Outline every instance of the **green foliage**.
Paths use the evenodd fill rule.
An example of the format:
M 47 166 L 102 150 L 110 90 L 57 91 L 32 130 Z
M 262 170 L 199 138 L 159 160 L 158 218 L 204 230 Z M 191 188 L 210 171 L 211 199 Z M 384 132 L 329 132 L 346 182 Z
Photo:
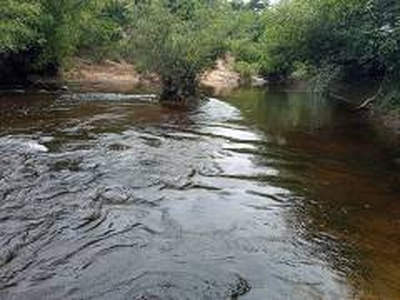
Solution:
M 36 1 L 28 0 L 5 0 L 0 7 L 0 63 L 10 70 L 17 68 L 21 74 L 35 72 L 55 74 L 70 56 L 83 49 L 87 51 L 92 50 L 92 53 L 107 52 L 109 47 L 122 36 L 121 24 L 127 20 L 119 8 L 124 8 L 124 2 L 119 0 L 99 0 L 95 1 L 85 0 L 40 0 Z M 95 48 L 100 51 L 93 51 Z
M 255 63 L 250 63 L 243 61 L 239 61 L 235 63 L 235 71 L 239 73 L 241 75 L 240 76 L 245 83 L 250 83 L 253 77 L 258 75 L 259 71 L 259 66 Z
M 36 3 L 25 1 L 5 0 L 0 7 L 0 53 L 14 52 L 26 49 L 29 44 L 37 40 L 39 36 L 38 28 L 39 26 L 39 22 L 38 18 L 40 14 L 40 6 Z
M 23 61 L 25 68 L 18 73 L 30 73 L 36 71 L 55 74 L 68 58 L 78 53 L 99 61 L 104 58 L 131 58 L 140 70 L 159 74 L 165 85 L 187 85 L 185 93 L 193 93 L 198 74 L 214 64 L 216 58 L 225 51 L 225 38 L 228 34 L 230 7 L 224 0 L 165 0 L 143 1 L 117 0 L 60 0 L 56 1 L 50 0 L 6 0 L 0 10 L 1 15 L 0 26 L 0 65 L 7 65 L 7 70 L 12 70 Z M 9 60 L 11 53 L 13 59 Z
M 294 64 L 299 61 L 310 65 L 318 69 L 330 65 L 342 66 L 346 75 L 353 76 L 359 76 L 383 73 L 397 68 L 398 61 L 399 29 L 399 5 L 395 1 L 373 0 L 326 0 L 322 1 L 302 0 L 289 0 L 266 12 L 267 25 L 263 40 L 267 58 L 275 63 L 266 65 L 265 72 L 274 72 L 277 66 L 281 72 L 288 74 L 293 70 Z
M 96 61 L 100 61 L 106 58 L 109 59 L 120 59 L 122 51 L 124 35 L 124 31 L 129 25 L 129 1 L 115 0 L 102 1 L 102 5 L 98 5 L 91 12 L 84 15 L 84 19 L 80 28 L 80 39 L 78 47 L 78 52 L 82 55 L 87 56 Z
M 233 9 L 232 17 L 230 19 L 230 33 L 227 42 L 229 53 L 235 57 L 235 69 L 241 76 L 245 82 L 249 82 L 253 76 L 257 75 L 260 71 L 260 65 L 264 55 L 260 39 L 265 28 L 265 24 L 260 10 L 255 7 L 257 1 L 251 2 L 236 1 L 232 3 Z M 259 7 L 266 8 L 263 5 Z
M 57 1 L 49 0 L 40 0 L 42 7 L 42 23 L 41 32 L 45 40 L 42 50 L 37 62 L 40 67 L 40 65 L 53 64 L 56 66 L 62 65 L 64 59 L 73 53 L 79 41 L 80 28 L 79 28 L 84 9 L 88 2 L 77 0 L 61 0 Z
M 336 82 L 342 80 L 349 81 L 376 78 L 382 82 L 382 90 L 388 95 L 394 89 L 400 76 L 400 2 L 396 0 L 281 0 L 279 4 L 271 5 L 266 0 L 140 0 L 3 0 L 0 10 L 0 67 L 2 71 L 0 80 L 10 77 L 7 72 L 22 74 L 38 71 L 55 74 L 70 56 L 80 54 L 96 60 L 121 58 L 131 60 L 140 71 L 158 74 L 163 84 L 165 97 L 185 98 L 197 92 L 196 88 L 199 75 L 208 68 L 212 67 L 217 57 L 228 52 L 235 57 L 236 69 L 244 79 L 249 79 L 258 73 L 270 80 L 282 81 L 286 78 L 312 78 L 317 92 L 325 92 Z M 387 96 L 387 103 L 397 103 L 396 96 Z
M 196 93 L 196 89 L 198 77 L 204 70 L 214 65 L 216 58 L 222 54 L 224 49 L 224 40 L 228 33 L 227 22 L 226 5 L 220 1 L 206 1 L 184 0 L 178 1 L 156 0 L 146 5 L 142 4 L 133 6 L 132 23 L 130 30 L 130 41 L 128 50 L 132 59 L 140 71 L 155 73 L 160 76 L 163 86 L 163 98 L 172 98 L 179 100 L 192 96 Z
M 313 75 L 312 83 L 315 91 L 319 93 L 327 93 L 335 83 L 342 81 L 348 82 L 375 79 L 380 80 L 382 93 L 381 102 L 392 106 L 398 104 L 398 88 L 396 88 L 400 71 L 400 3 L 395 0 L 287 0 L 264 11 L 263 15 L 266 25 L 260 42 L 263 54 L 259 62 L 261 74 L 268 78 L 306 77 Z

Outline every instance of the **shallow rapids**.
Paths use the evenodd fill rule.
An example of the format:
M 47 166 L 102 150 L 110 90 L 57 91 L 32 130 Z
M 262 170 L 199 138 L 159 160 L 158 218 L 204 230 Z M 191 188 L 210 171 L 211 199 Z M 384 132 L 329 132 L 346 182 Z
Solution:
M 151 94 L 144 97 L 109 94 L 80 94 L 65 96 L 33 94 L 4 94 L 0 96 L 0 299 L 331 299 L 377 296 L 387 299 L 400 295 L 399 227 L 400 215 L 398 166 L 384 147 L 368 145 L 371 134 L 366 124 L 353 119 L 344 121 L 335 106 L 323 100 L 317 101 L 302 93 L 295 93 L 288 99 L 279 94 L 265 97 L 264 93 L 243 91 L 227 97 L 227 101 L 211 99 L 188 111 L 162 107 L 152 101 Z

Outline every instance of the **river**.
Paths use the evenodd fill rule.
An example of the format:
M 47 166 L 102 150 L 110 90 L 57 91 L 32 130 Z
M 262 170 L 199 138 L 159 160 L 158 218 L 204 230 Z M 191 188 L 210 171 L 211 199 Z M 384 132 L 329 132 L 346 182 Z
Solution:
M 211 98 L 197 107 L 186 110 L 159 106 L 148 97 L 132 97 L 116 94 L 89 93 L 44 94 L 36 93 L 1 93 L 0 100 L 0 299 L 314 299 L 400 299 L 400 171 L 399 152 L 388 144 L 362 116 L 348 111 L 342 104 L 312 96 L 303 91 L 279 90 L 241 89 L 219 99 Z

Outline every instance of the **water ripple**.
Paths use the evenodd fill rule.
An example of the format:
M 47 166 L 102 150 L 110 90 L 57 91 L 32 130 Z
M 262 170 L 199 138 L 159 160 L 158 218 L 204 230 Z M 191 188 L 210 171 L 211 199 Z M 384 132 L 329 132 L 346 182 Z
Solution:
M 282 289 L 294 295 L 299 286 L 305 289 L 315 285 L 325 291 L 342 289 L 340 296 L 347 295 L 346 284 L 338 282 L 334 272 L 315 263 L 305 266 L 308 256 L 307 247 L 286 222 L 286 217 L 294 208 L 295 198 L 286 186 L 300 186 L 302 182 L 287 172 L 291 167 L 301 169 L 306 167 L 277 146 L 269 147 L 270 142 L 263 133 L 240 124 L 242 118 L 239 109 L 213 98 L 190 111 L 180 112 L 150 103 L 155 97 L 112 94 L 68 94 L 29 110 L 26 120 L 17 113 L 15 119 L 4 120 L 1 128 L 13 128 L 0 136 L 0 299 L 194 299 L 266 299 L 266 295 L 279 296 Z M 298 280 L 298 269 L 304 270 L 304 280 Z M 319 298 L 310 292 L 299 298 Z M 259 292 L 265 290 L 264 297 L 258 298 Z M 45 112 L 49 118 L 41 118 Z

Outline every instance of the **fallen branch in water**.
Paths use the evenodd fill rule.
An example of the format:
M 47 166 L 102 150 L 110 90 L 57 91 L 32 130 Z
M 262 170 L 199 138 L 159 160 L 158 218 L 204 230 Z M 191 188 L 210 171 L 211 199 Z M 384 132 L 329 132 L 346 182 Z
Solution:
M 354 109 L 357 111 L 364 109 L 365 109 L 371 104 L 382 94 L 383 89 L 383 85 L 381 82 L 381 84 L 378 91 L 373 96 L 368 98 Z
M 368 98 L 359 105 L 354 108 L 354 111 L 357 111 L 365 109 L 376 100 L 380 93 L 378 91 L 378 93 Z M 345 97 L 340 95 L 331 93 L 331 97 L 332 97 L 341 101 L 348 103 L 348 104 L 352 104 L 352 101 Z
M 361 110 L 366 108 L 376 100 L 377 96 L 377 94 L 373 96 L 368 98 L 362 103 L 355 108 L 356 111 Z

